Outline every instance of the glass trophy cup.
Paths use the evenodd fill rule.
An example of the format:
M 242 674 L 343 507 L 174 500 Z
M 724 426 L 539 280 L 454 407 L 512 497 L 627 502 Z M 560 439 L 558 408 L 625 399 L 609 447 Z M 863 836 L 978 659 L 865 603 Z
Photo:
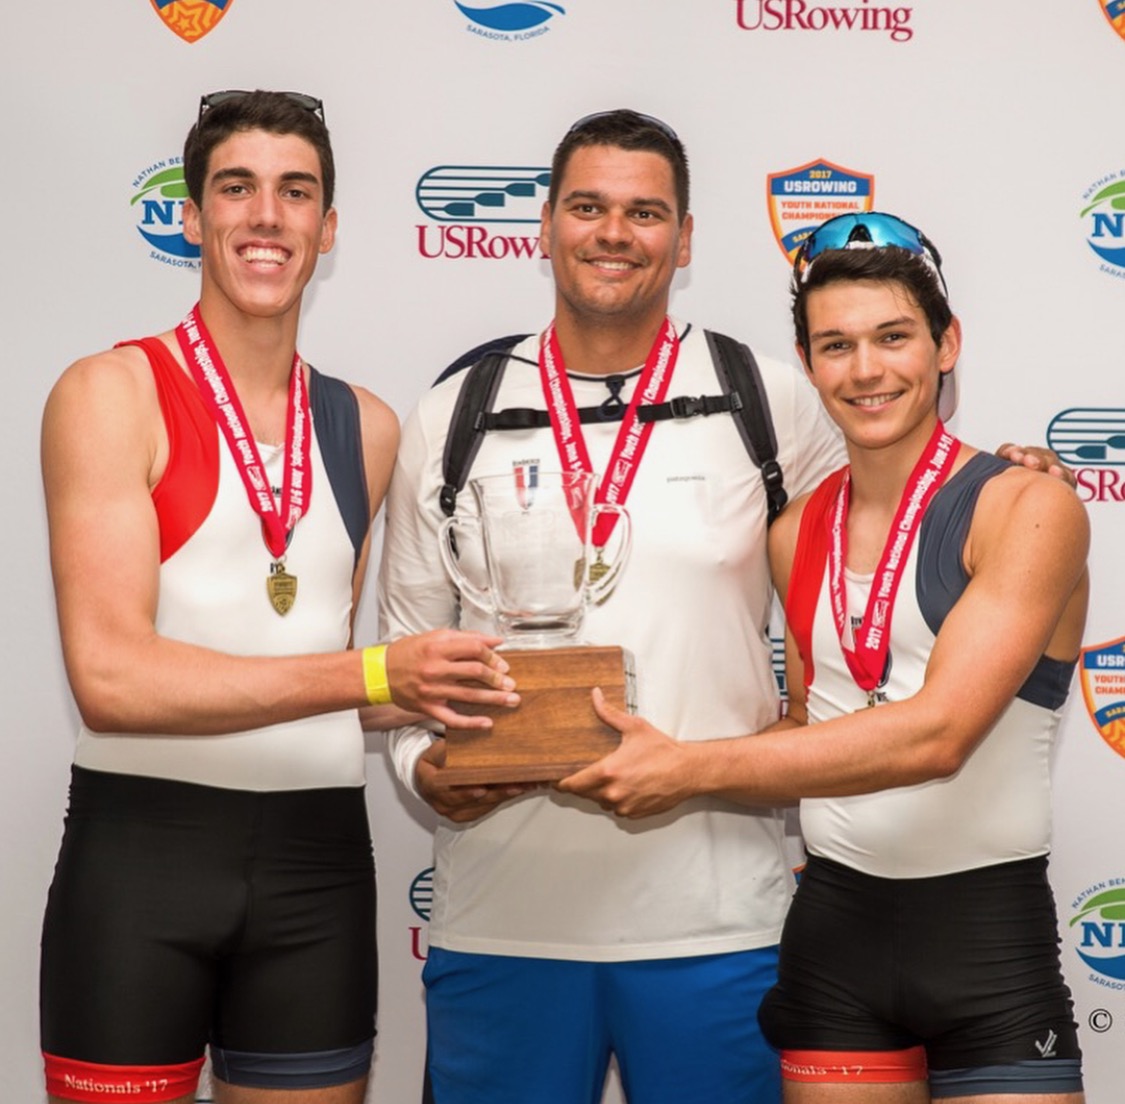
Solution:
M 475 513 L 443 519 L 438 546 L 447 572 L 462 594 L 491 612 L 521 698 L 518 708 L 457 706 L 465 712 L 485 713 L 494 719 L 491 730 L 449 730 L 446 735 L 446 760 L 440 777 L 450 784 L 555 780 L 604 755 L 618 744 L 619 735 L 596 716 L 589 696 L 597 685 L 618 708 L 635 708 L 632 656 L 620 647 L 590 645 L 582 637 L 586 608 L 609 598 L 627 562 L 631 546 L 631 521 L 623 506 L 595 502 L 597 477 L 585 472 L 518 471 L 473 479 L 468 484 Z M 615 518 L 605 547 L 595 550 L 593 539 L 599 519 Z

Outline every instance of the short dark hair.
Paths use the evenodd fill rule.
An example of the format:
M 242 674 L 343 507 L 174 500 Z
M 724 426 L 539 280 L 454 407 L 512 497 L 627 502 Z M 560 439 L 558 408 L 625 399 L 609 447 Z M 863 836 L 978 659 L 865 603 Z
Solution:
M 805 270 L 803 278 L 795 275 L 791 286 L 793 323 L 797 342 L 811 365 L 811 354 L 807 314 L 807 301 L 810 293 L 834 283 L 864 281 L 899 284 L 912 296 L 924 313 L 935 344 L 939 344 L 954 318 L 939 276 L 927 262 L 914 253 L 896 245 L 876 248 L 859 248 L 828 250 L 818 255 Z
M 690 179 L 687 155 L 682 143 L 666 124 L 630 109 L 617 109 L 585 117 L 572 126 L 555 150 L 552 161 L 548 200 L 550 210 L 554 210 L 565 171 L 575 149 L 593 146 L 609 146 L 631 151 L 653 152 L 665 158 L 672 169 L 676 195 L 678 220 L 682 223 L 689 210 Z
M 197 206 L 201 206 L 211 152 L 221 143 L 237 132 L 257 129 L 280 135 L 293 134 L 305 139 L 317 152 L 320 162 L 324 212 L 332 206 L 335 181 L 335 168 L 329 133 L 321 115 L 305 106 L 286 93 L 258 90 L 225 99 L 204 111 L 187 136 L 183 153 L 184 174 L 189 196 Z

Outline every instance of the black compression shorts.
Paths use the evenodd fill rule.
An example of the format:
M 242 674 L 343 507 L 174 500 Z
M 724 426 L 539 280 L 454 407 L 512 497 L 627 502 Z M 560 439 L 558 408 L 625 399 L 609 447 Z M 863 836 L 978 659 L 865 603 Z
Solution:
M 215 1073 L 229 1082 L 267 1088 L 307 1088 L 346 1083 L 366 1075 L 371 1056 L 376 1001 L 375 887 L 372 851 L 363 788 L 254 793 L 74 768 L 66 827 L 44 922 L 41 975 L 41 1035 L 44 1054 L 80 1063 L 158 1070 L 196 1061 L 210 1042 Z
M 1061 977 L 1056 916 L 1045 856 L 924 879 L 884 879 L 863 874 L 829 860 L 811 856 L 787 919 L 781 941 L 778 984 L 765 997 L 758 1016 L 767 1039 L 780 1050 L 821 1052 L 888 1052 L 924 1045 L 932 1078 L 940 1079 L 940 1071 L 963 1071 L 1060 1060 L 1078 1074 L 1080 1054 L 1069 991 Z

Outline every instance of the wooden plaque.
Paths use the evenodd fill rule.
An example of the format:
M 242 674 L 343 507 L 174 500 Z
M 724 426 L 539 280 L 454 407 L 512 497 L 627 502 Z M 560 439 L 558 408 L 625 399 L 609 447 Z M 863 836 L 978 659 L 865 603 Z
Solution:
M 597 717 L 591 701 L 591 688 L 600 686 L 610 704 L 632 711 L 636 708 L 632 654 L 619 647 L 580 646 L 560 648 L 503 651 L 522 700 L 517 709 L 457 704 L 458 711 L 472 715 L 488 715 L 494 720 L 491 730 L 448 730 L 445 735 L 446 759 L 437 779 L 444 785 L 555 781 L 604 756 L 619 744 L 620 734 Z

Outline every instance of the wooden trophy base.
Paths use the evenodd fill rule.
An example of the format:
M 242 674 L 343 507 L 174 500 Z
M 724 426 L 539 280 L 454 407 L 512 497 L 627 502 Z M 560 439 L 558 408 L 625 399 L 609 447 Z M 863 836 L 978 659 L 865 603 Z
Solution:
M 621 709 L 635 711 L 635 687 L 632 654 L 619 647 L 578 646 L 557 648 L 503 651 L 522 701 L 516 709 L 459 703 L 454 708 L 467 715 L 488 715 L 494 722 L 489 730 L 447 730 L 445 766 L 438 773 L 439 784 L 450 785 L 555 781 L 604 756 L 618 746 L 621 734 L 598 718 L 591 701 L 591 688 L 601 686 L 607 701 Z

